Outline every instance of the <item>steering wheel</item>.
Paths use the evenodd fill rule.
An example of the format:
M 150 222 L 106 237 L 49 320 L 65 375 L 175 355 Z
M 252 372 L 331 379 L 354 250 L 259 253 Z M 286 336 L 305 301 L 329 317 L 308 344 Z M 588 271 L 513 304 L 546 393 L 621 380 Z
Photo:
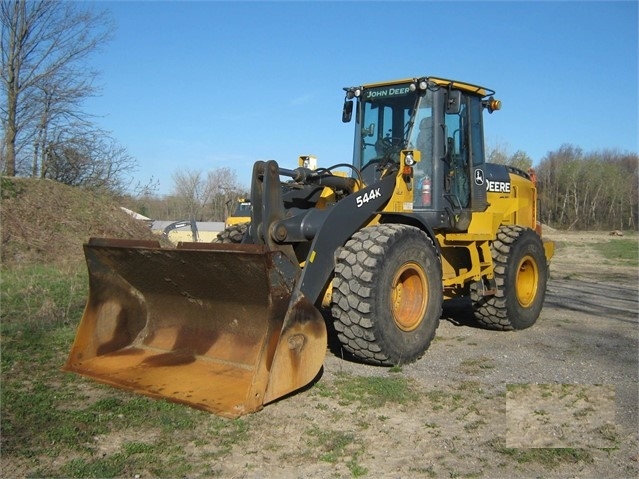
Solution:
M 380 139 L 375 143 L 375 147 L 377 151 L 381 150 L 383 156 L 391 155 L 400 151 L 402 148 L 405 142 L 404 138 L 398 137 L 392 137 L 388 136 Z

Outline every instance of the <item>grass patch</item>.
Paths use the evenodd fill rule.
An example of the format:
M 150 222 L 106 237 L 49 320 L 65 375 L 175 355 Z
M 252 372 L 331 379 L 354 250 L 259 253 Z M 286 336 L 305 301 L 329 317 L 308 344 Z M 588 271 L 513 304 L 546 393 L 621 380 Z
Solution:
M 529 391 L 531 390 L 531 384 L 529 383 L 510 383 L 506 385 L 506 388 L 507 392 L 515 393 L 519 393 Z
M 93 478 L 116 477 L 122 474 L 128 459 L 126 454 L 119 453 L 106 457 L 91 460 L 79 459 L 72 460 L 60 469 L 59 473 L 51 477 L 74 477 Z
M 250 425 L 249 421 L 241 418 L 231 421 L 226 420 L 215 416 L 211 416 L 207 433 L 208 437 L 215 438 L 216 451 L 207 456 L 213 459 L 218 459 L 230 453 L 234 446 L 245 442 L 250 439 Z
M 553 468 L 562 464 L 591 463 L 594 461 L 592 453 L 585 449 L 573 448 L 509 448 L 497 446 L 496 451 L 506 456 L 520 464 L 532 463 L 536 463 L 549 468 Z
M 593 248 L 603 255 L 606 259 L 611 260 L 623 265 L 632 266 L 639 266 L 639 242 L 635 239 L 617 239 L 613 240 L 610 240 L 604 243 L 597 243 L 593 244 Z
M 420 395 L 413 382 L 407 378 L 401 376 L 385 377 L 371 377 L 353 376 L 346 374 L 340 374 L 332 384 L 325 384 L 317 388 L 319 395 L 325 397 L 336 397 L 342 405 L 357 402 L 365 403 L 367 407 L 377 408 L 384 407 L 387 403 L 404 404 L 410 403 L 418 400 Z
M 314 426 L 305 432 L 309 437 L 307 444 L 320 461 L 336 464 L 341 462 L 345 464 L 353 477 L 360 477 L 365 475 L 369 472 L 366 468 L 360 465 L 358 460 L 364 452 L 364 446 L 354 433 L 327 429 L 316 426 Z
M 458 368 L 459 371 L 466 374 L 478 374 L 483 371 L 492 369 L 495 367 L 493 362 L 490 358 L 483 356 L 478 357 L 466 359 L 461 362 Z
M 84 270 L 46 266 L 29 266 L 18 270 L 3 270 L 1 290 L 2 298 L 2 339 L 0 404 L 3 461 L 9 468 L 21 463 L 21 475 L 33 477 L 132 477 L 136 474 L 150 473 L 159 477 L 183 477 L 191 474 L 194 463 L 192 453 L 185 451 L 184 445 L 204 441 L 207 451 L 214 450 L 216 457 L 222 457 L 249 437 L 249 421 L 229 421 L 185 406 L 135 395 L 102 385 L 60 370 L 66 360 L 85 304 L 88 287 Z
M 15 380 L 2 387 L 3 453 L 21 455 L 55 454 L 68 450 L 92 453 L 96 447 L 95 437 L 117 430 L 137 430 L 152 426 L 169 435 L 185 431 L 191 432 L 206 414 L 176 404 L 134 396 L 114 390 L 104 390 L 105 397 L 94 402 L 83 401 L 77 390 L 78 383 L 82 380 L 64 382 L 63 373 L 51 372 L 52 382 L 39 377 L 30 383 Z
M 435 389 L 428 391 L 425 395 L 434 411 L 445 410 L 451 412 L 456 411 L 460 409 L 466 411 L 465 415 L 472 412 L 479 415 L 479 410 L 475 404 L 479 396 L 484 396 L 484 391 L 479 382 L 475 381 L 466 381 L 458 384 L 456 390 L 446 391 L 439 389 Z
M 117 477 L 140 477 L 142 472 L 148 471 L 158 477 L 185 477 L 192 471 L 193 467 L 189 461 L 181 460 L 184 453 L 183 448 L 178 445 L 172 445 L 165 441 L 153 444 L 134 442 L 125 443 L 116 453 L 100 456 L 93 456 L 73 459 L 57 470 L 50 473 L 48 477 L 71 477 L 94 478 Z
M 311 438 L 308 445 L 319 452 L 319 460 L 325 462 L 334 463 L 345 454 L 346 448 L 354 442 L 355 438 L 354 434 L 340 431 L 336 431 L 320 428 L 316 426 L 306 432 Z
M 0 303 L 2 307 L 0 313 L 0 319 L 3 330 L 30 327 L 39 328 L 67 324 L 80 317 L 85 306 L 88 293 L 88 282 L 86 268 L 77 265 L 73 266 L 60 267 L 41 265 L 32 265 L 23 268 L 15 269 L 3 269 L 0 285 Z

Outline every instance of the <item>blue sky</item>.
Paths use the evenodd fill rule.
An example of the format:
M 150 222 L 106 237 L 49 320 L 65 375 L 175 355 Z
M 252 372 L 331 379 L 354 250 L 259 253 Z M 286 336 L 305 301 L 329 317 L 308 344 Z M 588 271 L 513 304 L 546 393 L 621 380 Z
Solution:
M 295 168 L 300 154 L 315 154 L 321 167 L 351 161 L 353 125 L 341 123 L 343 87 L 415 76 L 437 76 L 479 84 L 495 90 L 503 110 L 486 116 L 485 131 L 488 145 L 506 145 L 510 151 L 524 150 L 536 163 L 566 142 L 588 151 L 607 148 L 638 152 L 638 2 L 556 2 L 316 1 L 312 2 L 122 1 L 95 3 L 96 7 L 110 10 L 117 25 L 114 39 L 91 61 L 100 73 L 101 96 L 90 101 L 86 107 L 140 165 L 134 177 L 144 184 L 152 177 L 159 181 L 158 194 L 169 194 L 173 188 L 172 174 L 178 170 L 202 170 L 231 167 L 242 185 L 249 186 L 251 167 L 256 160 L 275 159 L 284 167 Z

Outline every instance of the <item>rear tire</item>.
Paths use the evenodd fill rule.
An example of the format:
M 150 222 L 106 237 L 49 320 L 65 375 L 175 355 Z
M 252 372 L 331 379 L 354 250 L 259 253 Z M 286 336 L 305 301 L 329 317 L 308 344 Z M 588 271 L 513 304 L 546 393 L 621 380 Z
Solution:
M 359 231 L 341 248 L 336 251 L 336 263 L 332 301 L 332 312 L 337 335 L 345 350 L 366 363 L 389 366 L 413 362 L 421 357 L 428 348 L 435 334 L 441 316 L 443 296 L 441 263 L 431 239 L 420 229 L 405 225 L 387 224 L 368 227 Z
M 471 298 L 476 319 L 483 325 L 491 329 L 506 330 L 521 330 L 532 326 L 538 319 L 544 302 L 548 275 L 548 268 L 541 239 L 537 233 L 531 229 L 518 226 L 502 226 L 498 232 L 496 240 L 492 243 L 491 248 L 494 266 L 496 290 L 495 295 L 483 296 L 481 285 L 473 284 L 470 289 Z
M 218 234 L 217 238 L 212 241 L 214 243 L 241 243 L 244 236 L 248 228 L 249 223 L 240 223 L 238 224 L 229 226 L 224 230 Z

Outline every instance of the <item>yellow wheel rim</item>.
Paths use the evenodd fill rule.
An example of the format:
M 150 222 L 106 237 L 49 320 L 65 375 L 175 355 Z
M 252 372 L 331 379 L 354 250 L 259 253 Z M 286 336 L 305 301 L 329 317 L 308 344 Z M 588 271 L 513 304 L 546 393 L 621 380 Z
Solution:
M 517 299 L 520 305 L 525 308 L 531 306 L 535 299 L 536 298 L 539 278 L 539 273 L 537 264 L 531 256 L 525 256 L 520 262 L 517 269 L 516 284 Z
M 421 267 L 416 263 L 412 262 L 408 262 L 401 267 L 394 276 L 391 291 L 391 305 L 393 317 L 396 325 L 402 330 L 408 332 L 415 330 L 421 324 L 428 302 L 428 281 L 425 273 Z

